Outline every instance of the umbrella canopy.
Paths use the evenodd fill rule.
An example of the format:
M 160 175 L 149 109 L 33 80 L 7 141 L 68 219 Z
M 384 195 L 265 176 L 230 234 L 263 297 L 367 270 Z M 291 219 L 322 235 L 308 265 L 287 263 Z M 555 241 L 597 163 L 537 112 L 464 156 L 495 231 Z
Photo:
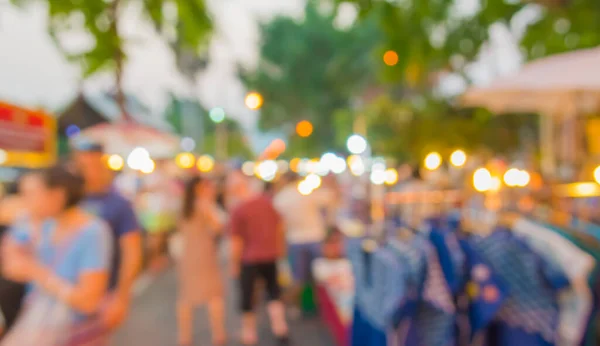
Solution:
M 558 111 L 565 112 L 589 112 L 600 109 L 600 47 L 551 56 L 531 62 L 515 73 L 501 78 L 486 87 L 475 87 L 467 91 L 462 98 L 462 104 L 469 106 L 483 106 L 497 113 L 508 112 L 531 112 L 552 113 Z
M 86 139 L 103 145 L 105 152 L 112 154 L 118 154 L 126 157 L 131 151 L 137 147 L 143 147 L 149 152 L 152 158 L 168 158 L 176 155 L 180 150 L 180 139 L 178 136 L 146 126 L 133 123 L 122 122 L 124 123 L 110 123 L 97 125 L 89 128 L 83 131 L 72 140 Z

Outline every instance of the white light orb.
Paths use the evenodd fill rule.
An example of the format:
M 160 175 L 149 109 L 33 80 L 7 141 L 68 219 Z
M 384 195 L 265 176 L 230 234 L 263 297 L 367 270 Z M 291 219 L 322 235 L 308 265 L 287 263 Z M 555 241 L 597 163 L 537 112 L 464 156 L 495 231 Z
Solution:
M 273 180 L 276 176 L 278 169 L 277 163 L 275 161 L 271 160 L 267 160 L 260 163 L 258 167 L 258 174 L 259 178 L 267 182 L 269 182 Z
M 351 136 L 350 136 L 347 141 L 347 147 L 349 151 L 353 154 L 358 155 L 363 154 L 367 149 L 368 144 L 365 138 L 359 135 L 355 134 Z
M 193 151 L 196 147 L 196 143 L 195 140 L 189 137 L 183 137 L 180 144 L 182 150 L 185 151 L 189 152 Z
M 335 161 L 333 163 L 331 167 L 331 171 L 335 174 L 341 174 L 345 172 L 347 167 L 346 162 L 343 158 L 337 157 Z
M 321 186 L 322 180 L 320 176 L 316 174 L 309 174 L 304 180 L 308 183 L 313 190 L 318 188 Z
M 476 170 L 473 176 L 473 185 L 475 189 L 479 192 L 484 192 L 489 191 L 492 187 L 492 178 L 491 174 L 488 169 L 483 168 L 479 168 L 481 169 Z
M 386 179 L 386 174 L 385 170 L 373 170 L 371 173 L 370 178 L 371 182 L 375 185 L 382 185 L 385 183 Z
M 305 180 L 303 180 L 299 182 L 298 186 L 298 190 L 300 194 L 305 196 L 310 195 L 313 191 L 313 189 L 310 184 Z
M 128 167 L 134 170 L 141 170 L 144 165 L 150 158 L 149 152 L 145 148 L 137 147 L 130 153 L 127 159 L 127 163 Z
M 519 181 L 520 179 L 521 173 L 518 169 L 514 168 L 511 168 L 504 174 L 503 179 L 506 185 L 510 187 L 514 187 L 519 185 Z

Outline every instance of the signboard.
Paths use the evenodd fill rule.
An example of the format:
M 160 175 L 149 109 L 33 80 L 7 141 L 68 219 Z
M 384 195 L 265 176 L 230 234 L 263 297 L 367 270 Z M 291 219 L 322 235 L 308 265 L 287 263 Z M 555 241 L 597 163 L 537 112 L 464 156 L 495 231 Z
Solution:
M 19 107 L 9 104 L 0 102 L 0 165 L 10 167 L 39 168 L 48 166 L 52 164 L 56 161 L 56 120 L 52 117 L 42 111 L 32 110 Z

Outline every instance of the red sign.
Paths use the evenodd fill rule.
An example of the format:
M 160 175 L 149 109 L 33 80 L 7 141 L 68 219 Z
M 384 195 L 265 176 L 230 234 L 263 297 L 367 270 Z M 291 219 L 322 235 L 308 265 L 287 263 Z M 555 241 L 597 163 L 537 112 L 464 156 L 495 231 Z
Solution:
M 53 162 L 56 152 L 56 122 L 54 118 L 47 114 L 40 111 L 31 110 L 0 102 L 0 150 L 4 151 L 8 155 L 8 159 L 0 164 L 19 166 L 44 166 Z

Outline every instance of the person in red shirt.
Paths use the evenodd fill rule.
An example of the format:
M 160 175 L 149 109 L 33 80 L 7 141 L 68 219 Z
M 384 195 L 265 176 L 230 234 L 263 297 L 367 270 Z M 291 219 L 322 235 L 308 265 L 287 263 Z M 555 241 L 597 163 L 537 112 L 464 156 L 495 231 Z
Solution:
M 256 314 L 253 308 L 254 289 L 258 280 L 264 280 L 268 296 L 268 310 L 272 331 L 282 345 L 288 345 L 288 327 L 285 317 L 285 309 L 281 299 L 281 289 L 278 282 L 277 260 L 285 254 L 285 243 L 282 220 L 274 207 L 270 196 L 265 193 L 254 194 L 250 192 L 249 181 L 240 179 L 236 188 L 240 196 L 244 196 L 233 210 L 231 217 L 232 249 L 231 270 L 234 278 L 239 279 L 241 296 L 242 324 L 242 345 L 258 345 Z

